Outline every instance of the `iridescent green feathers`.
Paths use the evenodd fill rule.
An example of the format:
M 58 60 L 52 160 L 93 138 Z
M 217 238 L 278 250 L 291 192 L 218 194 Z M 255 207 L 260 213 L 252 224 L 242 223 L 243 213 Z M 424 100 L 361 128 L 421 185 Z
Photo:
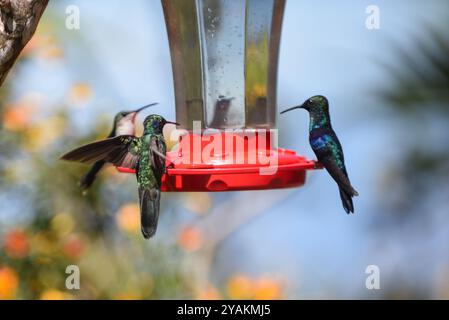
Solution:
M 136 170 L 139 195 L 139 200 L 141 211 L 141 225 L 142 233 L 146 239 L 152 237 L 156 232 L 159 213 L 160 191 L 162 177 L 166 170 L 165 161 L 166 147 L 162 131 L 165 124 L 172 123 L 167 121 L 162 117 L 158 115 L 151 115 L 146 118 L 144 122 L 144 134 L 140 137 L 136 137 L 132 135 L 123 135 L 99 141 L 77 148 L 62 156 L 61 159 L 71 161 L 75 161 L 85 163 L 90 163 L 101 161 L 112 163 L 113 165 Z

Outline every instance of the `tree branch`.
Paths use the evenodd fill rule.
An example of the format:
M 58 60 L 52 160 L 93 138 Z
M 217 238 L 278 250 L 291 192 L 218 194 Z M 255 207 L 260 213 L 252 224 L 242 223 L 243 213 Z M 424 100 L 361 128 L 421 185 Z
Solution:
M 0 0 L 0 86 L 2 85 L 9 71 L 12 67 L 20 53 L 31 38 L 35 31 L 39 21 L 48 3 L 48 0 Z

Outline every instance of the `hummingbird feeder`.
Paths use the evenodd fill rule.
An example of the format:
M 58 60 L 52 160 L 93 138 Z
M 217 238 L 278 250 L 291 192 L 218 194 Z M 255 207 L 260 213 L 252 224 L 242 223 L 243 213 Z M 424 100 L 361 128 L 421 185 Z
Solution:
M 285 0 L 161 0 L 164 13 L 171 55 L 176 105 L 176 120 L 185 131 L 179 138 L 178 149 L 166 153 L 168 169 L 163 178 L 162 191 L 219 191 L 252 190 L 298 187 L 305 183 L 306 170 L 316 169 L 316 163 L 298 155 L 294 151 L 278 148 L 276 139 L 277 109 L 276 102 L 278 54 Z M 130 172 L 122 167 L 118 169 L 123 172 Z

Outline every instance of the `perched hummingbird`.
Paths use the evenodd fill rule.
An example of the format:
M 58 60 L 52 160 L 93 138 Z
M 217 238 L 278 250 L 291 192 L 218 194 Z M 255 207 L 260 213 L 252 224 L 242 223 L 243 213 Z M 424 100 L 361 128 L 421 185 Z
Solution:
M 157 103 L 153 103 L 132 111 L 122 111 L 116 114 L 114 120 L 113 127 L 107 138 L 111 138 L 120 135 L 135 135 L 135 120 L 138 113 L 143 110 L 147 108 L 152 106 L 157 105 Z M 97 174 L 102 168 L 105 164 L 105 160 L 99 160 L 93 164 L 91 168 L 83 177 L 80 181 L 80 187 L 84 190 L 88 189 L 91 186 L 95 179 Z
M 301 108 L 307 110 L 310 116 L 309 135 L 310 144 L 320 163 L 322 163 L 331 176 L 338 185 L 343 206 L 347 213 L 353 213 L 354 211 L 352 196 L 358 196 L 358 192 L 353 188 L 350 182 L 345 165 L 343 151 L 340 142 L 331 125 L 328 101 L 326 97 L 319 95 L 306 100 L 302 105 L 293 107 L 283 111 L 281 114 L 295 109 Z
M 144 133 L 140 138 L 133 135 L 122 135 L 85 145 L 69 152 L 61 157 L 62 160 L 75 161 L 86 163 L 91 163 L 97 161 L 102 161 L 109 162 L 117 166 L 123 167 L 136 170 L 141 214 L 141 229 L 143 236 L 147 239 L 153 236 L 156 232 L 159 214 L 161 179 L 166 170 L 166 146 L 163 134 L 163 127 L 168 123 L 179 125 L 178 123 L 167 121 L 162 116 L 156 115 L 149 115 L 144 122 Z

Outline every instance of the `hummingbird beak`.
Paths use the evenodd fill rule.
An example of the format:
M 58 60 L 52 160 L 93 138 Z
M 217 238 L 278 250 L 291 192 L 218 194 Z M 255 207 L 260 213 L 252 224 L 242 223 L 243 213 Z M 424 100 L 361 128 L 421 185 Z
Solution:
M 155 103 L 151 103 L 153 104 L 146 105 L 134 111 L 131 111 L 137 114 L 138 113 L 143 110 L 147 108 L 158 104 L 157 102 Z
M 157 102 L 155 103 L 151 103 L 153 104 L 146 105 L 133 111 L 128 112 L 127 115 L 132 115 L 132 120 L 134 121 L 138 113 L 147 108 L 158 104 Z
M 280 113 L 283 114 L 292 110 L 301 108 L 304 109 L 305 109 L 304 103 L 303 105 L 296 106 L 285 110 Z
M 165 124 L 173 124 L 177 126 L 180 126 L 180 124 L 176 122 L 168 121 L 166 121 Z

